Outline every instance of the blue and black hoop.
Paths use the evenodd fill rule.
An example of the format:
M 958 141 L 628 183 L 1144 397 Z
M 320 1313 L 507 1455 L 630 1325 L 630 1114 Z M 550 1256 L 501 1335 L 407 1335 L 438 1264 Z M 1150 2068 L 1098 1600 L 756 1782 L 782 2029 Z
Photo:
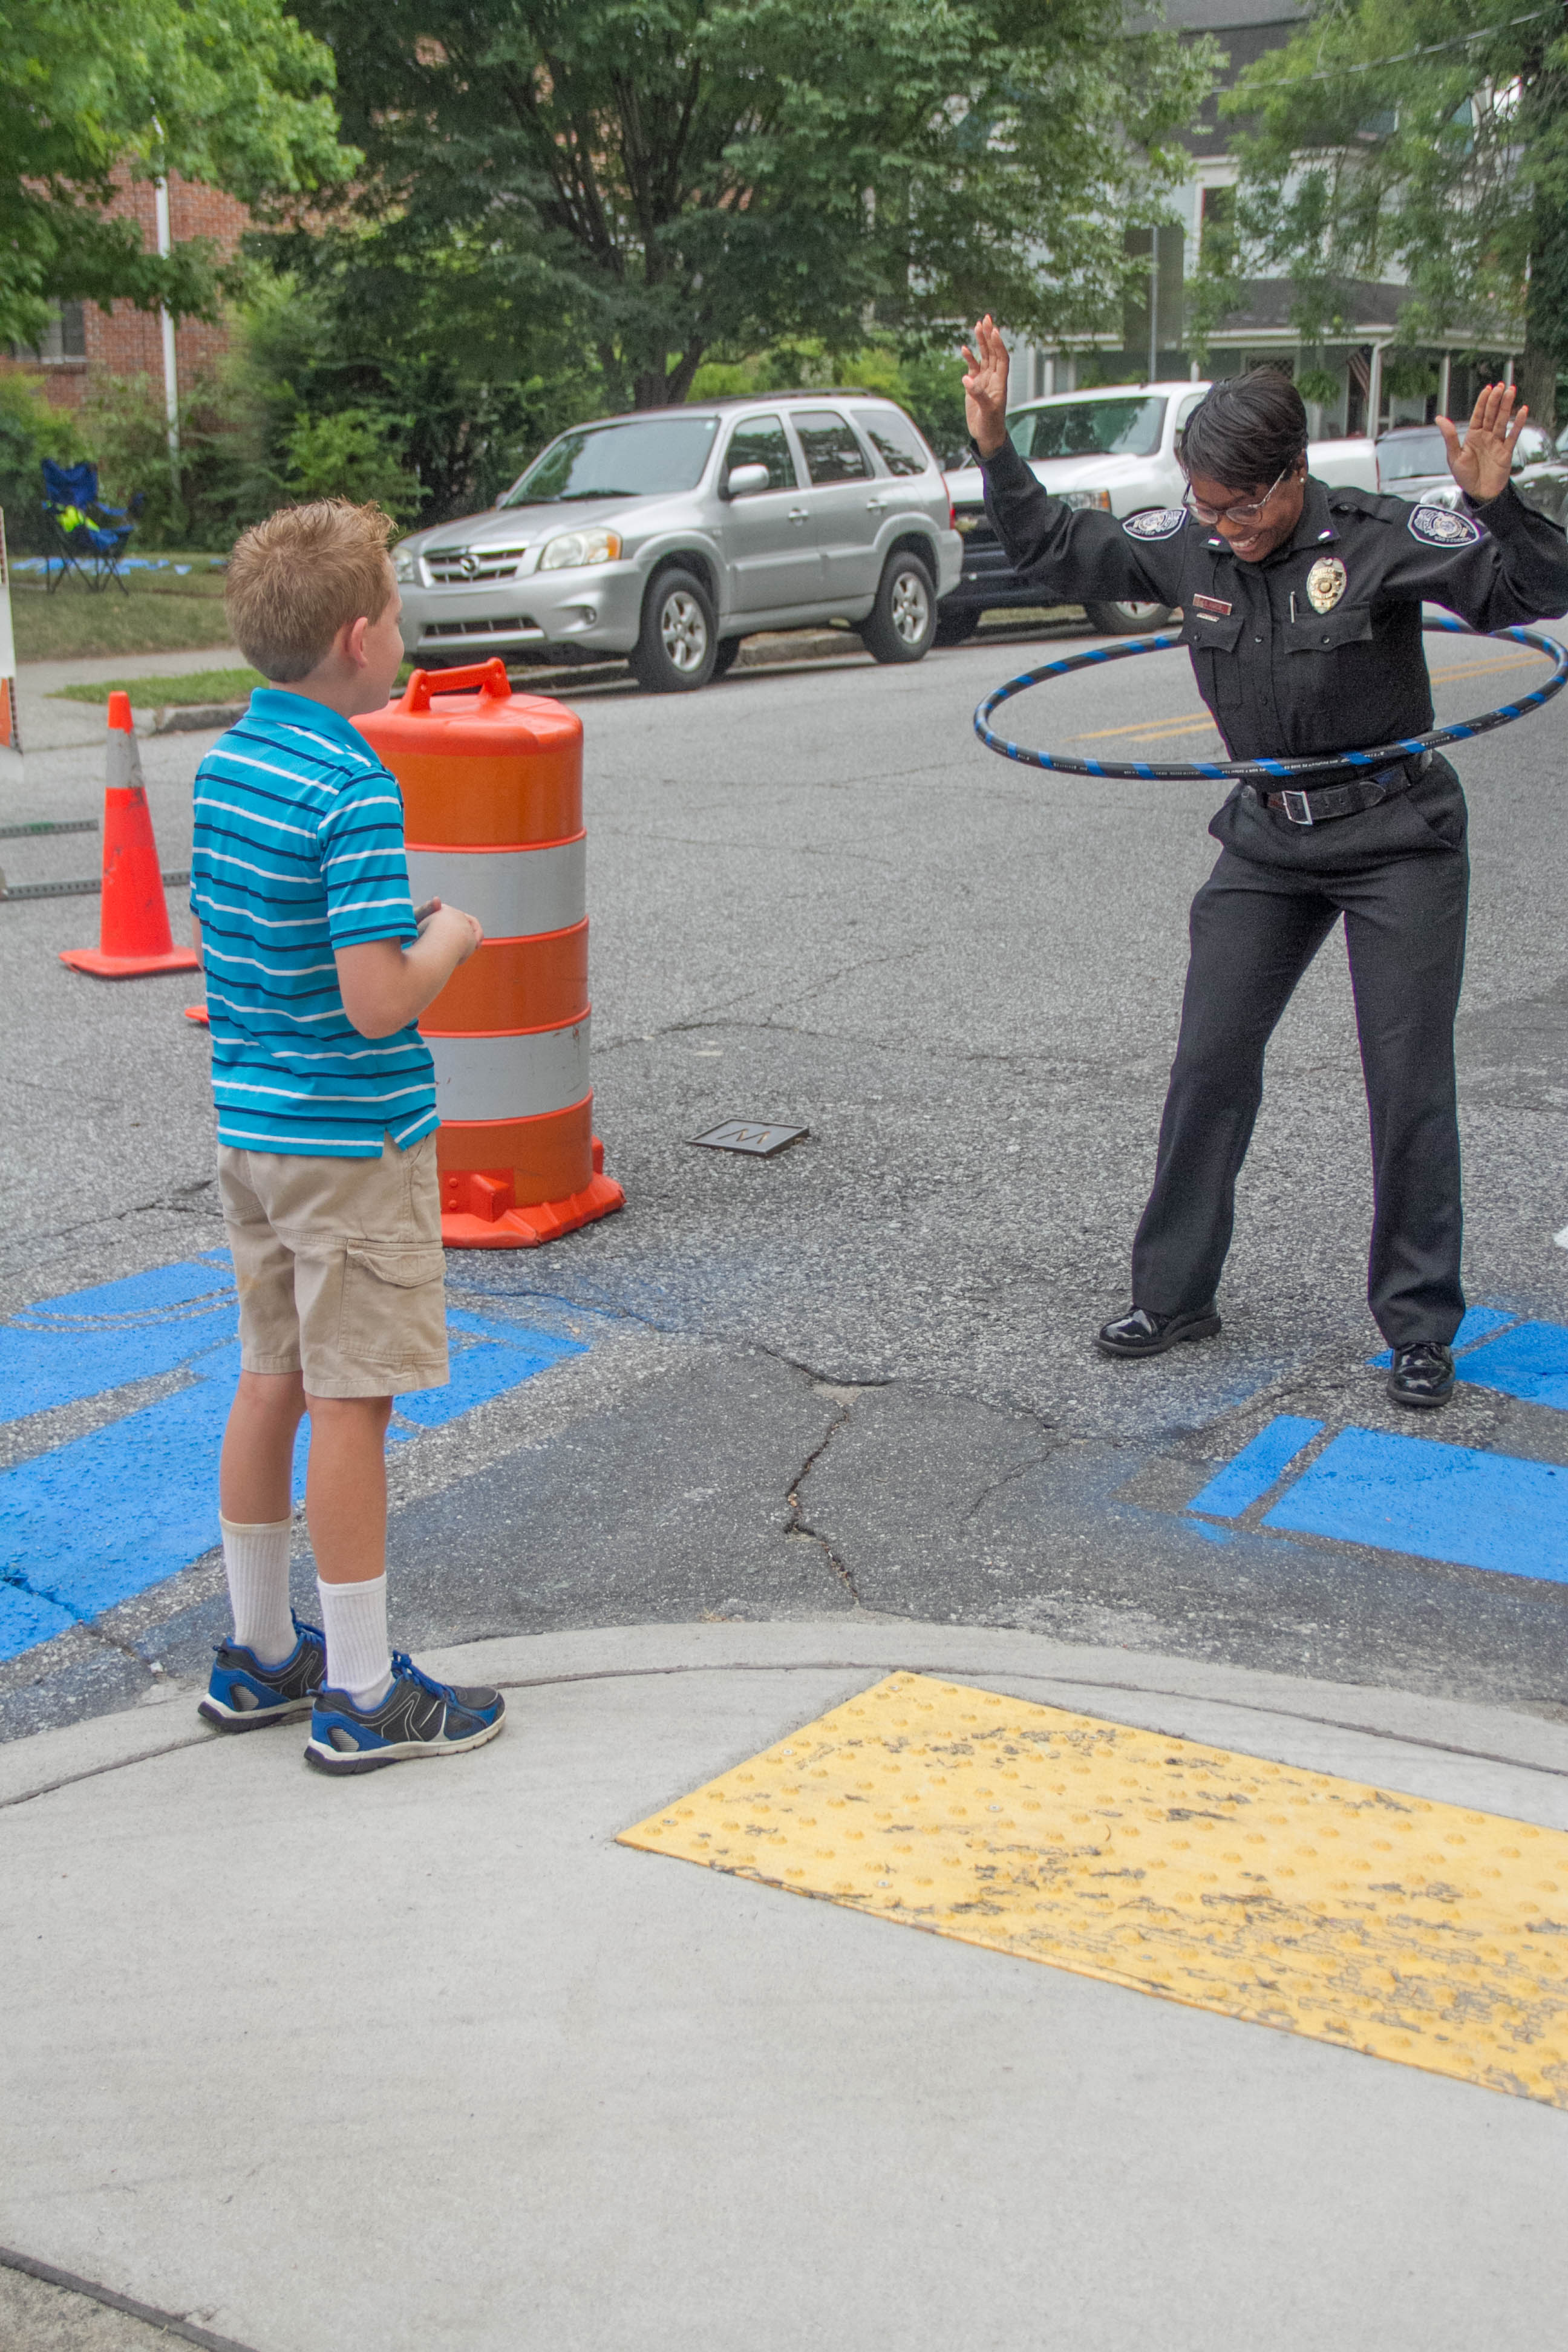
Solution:
M 1285 779 L 1309 772 L 1321 782 L 1331 775 L 1352 774 L 1446 744 L 1462 741 L 1508 723 L 1543 705 L 1568 685 L 1568 647 L 1531 629 L 1518 625 L 1492 633 L 1495 638 L 1510 640 L 1553 660 L 1553 673 L 1545 682 L 1514 702 L 1456 724 L 1372 749 L 1335 756 L 1163 764 L 1079 760 L 1014 744 L 994 734 L 988 723 L 993 713 L 1005 702 L 1030 688 L 1074 671 L 1182 645 L 1184 637 L 1173 631 L 1096 648 L 1042 666 L 1005 683 L 978 705 L 973 721 L 976 733 L 989 749 L 1013 761 L 1056 772 L 1099 778 L 1160 781 Z M 1423 627 L 1433 632 L 1484 636 L 1457 618 L 1425 619 Z

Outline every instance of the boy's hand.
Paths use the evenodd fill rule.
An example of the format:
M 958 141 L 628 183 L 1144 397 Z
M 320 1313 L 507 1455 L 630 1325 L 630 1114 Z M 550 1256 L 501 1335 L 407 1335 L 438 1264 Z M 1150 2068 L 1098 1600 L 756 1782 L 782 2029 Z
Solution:
M 965 396 L 966 417 L 972 436 L 984 459 L 995 456 L 1006 440 L 1006 401 L 1010 359 L 1004 340 L 989 313 L 977 322 L 974 331 L 975 351 L 963 346 L 963 356 L 970 364 L 962 380 Z
M 483 941 L 483 929 L 478 919 L 469 914 L 437 900 L 430 902 L 431 909 L 427 921 L 420 926 L 420 937 L 432 936 L 438 938 L 444 947 L 450 947 L 456 950 L 456 963 L 467 961 Z
M 1436 419 L 1445 442 L 1450 472 L 1471 503 L 1483 504 L 1500 495 L 1509 484 L 1515 443 L 1529 411 L 1523 407 L 1510 423 L 1516 395 L 1516 386 L 1500 384 L 1484 386 L 1478 398 L 1463 445 L 1454 424 L 1447 418 Z
M 384 940 L 337 949 L 335 960 L 344 1010 L 353 1026 L 366 1037 L 379 1039 L 412 1024 L 437 997 L 458 965 L 467 961 L 483 941 L 482 927 L 471 914 L 442 904 L 434 904 L 427 914 L 422 907 L 418 938 L 408 947 L 395 940 Z

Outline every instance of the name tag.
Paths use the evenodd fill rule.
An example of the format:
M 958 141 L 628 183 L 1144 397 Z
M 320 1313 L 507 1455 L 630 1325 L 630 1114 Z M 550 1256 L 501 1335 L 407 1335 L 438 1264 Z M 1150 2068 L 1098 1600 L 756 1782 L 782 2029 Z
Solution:
M 1231 603 L 1198 593 L 1191 600 L 1196 613 L 1208 617 L 1227 617 L 1232 612 Z

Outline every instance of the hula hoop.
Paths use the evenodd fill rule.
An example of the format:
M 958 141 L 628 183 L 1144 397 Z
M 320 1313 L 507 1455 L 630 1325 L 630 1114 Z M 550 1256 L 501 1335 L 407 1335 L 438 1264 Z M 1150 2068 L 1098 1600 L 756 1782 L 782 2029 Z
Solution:
M 1094 649 L 1028 671 L 997 688 L 977 707 L 973 724 L 985 747 L 1011 760 L 1051 771 L 1099 778 L 1165 781 L 1279 779 L 1309 773 L 1319 779 L 1336 773 L 1352 773 L 1445 744 L 1465 740 L 1508 723 L 1543 705 L 1568 684 L 1568 646 L 1521 625 L 1489 634 L 1523 646 L 1554 660 L 1553 674 L 1542 685 L 1517 701 L 1456 724 L 1372 749 L 1333 756 L 1169 764 L 1083 761 L 1018 746 L 994 734 L 987 721 L 1003 703 L 1030 688 L 1070 672 L 1178 646 L 1184 639 L 1173 631 Z M 1457 618 L 1424 619 L 1423 628 L 1434 632 L 1488 636 Z

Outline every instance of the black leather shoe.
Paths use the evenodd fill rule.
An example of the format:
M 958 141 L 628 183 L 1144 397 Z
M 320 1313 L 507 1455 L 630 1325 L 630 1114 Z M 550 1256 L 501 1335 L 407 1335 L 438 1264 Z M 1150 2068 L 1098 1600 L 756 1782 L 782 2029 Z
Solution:
M 1457 1381 L 1452 1349 L 1440 1343 L 1423 1343 L 1394 1350 L 1393 1365 L 1386 1381 L 1386 1393 L 1393 1402 L 1407 1408 L 1426 1409 L 1440 1407 L 1450 1399 Z
M 1101 1327 L 1097 1341 L 1102 1352 L 1114 1357 L 1134 1359 L 1157 1355 L 1182 1342 L 1200 1340 L 1219 1334 L 1222 1321 L 1212 1300 L 1203 1310 L 1161 1316 L 1135 1307 L 1122 1317 Z

